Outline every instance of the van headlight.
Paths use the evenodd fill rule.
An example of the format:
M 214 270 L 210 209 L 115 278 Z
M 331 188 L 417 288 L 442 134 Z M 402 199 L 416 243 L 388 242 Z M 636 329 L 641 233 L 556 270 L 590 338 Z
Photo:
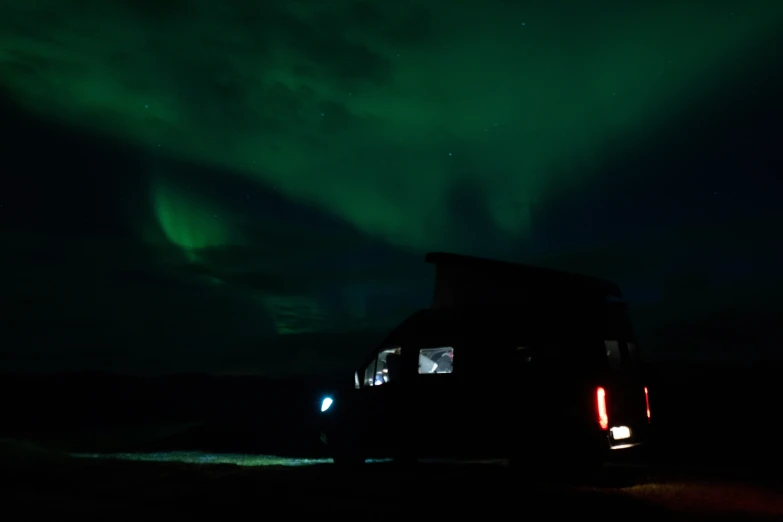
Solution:
M 332 405 L 334 400 L 330 397 L 325 397 L 322 401 L 320 411 L 323 412 L 327 411 Z

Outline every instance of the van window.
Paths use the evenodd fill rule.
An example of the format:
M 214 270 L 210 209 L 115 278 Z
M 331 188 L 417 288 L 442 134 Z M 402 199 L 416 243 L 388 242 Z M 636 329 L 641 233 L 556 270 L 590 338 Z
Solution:
M 451 346 L 447 347 L 423 348 L 419 350 L 419 361 L 418 374 L 437 374 L 452 373 L 453 365 L 454 350 Z
M 373 386 L 375 378 L 376 359 L 373 359 L 368 365 L 365 369 L 363 373 L 364 377 L 363 378 L 363 386 Z
M 633 367 L 637 365 L 639 361 L 639 354 L 635 343 L 615 340 L 605 340 L 606 356 L 613 368 L 629 367 Z
M 615 340 L 607 340 L 604 342 L 606 351 L 606 356 L 613 367 L 619 367 L 621 363 L 621 359 L 620 346 L 619 341 Z
M 396 346 L 383 349 L 379 352 L 374 360 L 370 362 L 364 372 L 364 386 L 379 386 L 399 379 L 401 347 Z

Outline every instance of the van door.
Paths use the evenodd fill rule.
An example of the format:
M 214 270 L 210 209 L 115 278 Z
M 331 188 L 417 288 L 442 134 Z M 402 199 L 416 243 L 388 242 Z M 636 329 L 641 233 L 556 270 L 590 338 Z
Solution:
M 450 440 L 454 433 L 448 421 L 452 418 L 452 410 L 457 407 L 453 391 L 453 365 L 455 348 L 444 343 L 436 343 L 419 341 L 404 344 L 401 364 L 401 384 L 394 395 L 389 395 L 389 400 L 394 400 L 396 428 L 393 433 L 396 439 L 389 441 L 389 447 L 393 449 L 395 455 L 407 457 L 431 457 L 446 453 L 443 438 L 446 434 Z
M 648 404 L 648 391 L 642 379 L 641 360 L 637 345 L 635 340 L 621 339 L 611 339 L 604 342 L 606 357 L 609 369 L 606 380 L 606 401 L 609 429 L 609 436 L 612 446 L 632 444 L 640 442 L 651 419 Z
M 368 457 L 389 457 L 391 448 L 396 444 L 399 437 L 400 415 L 403 403 L 404 385 L 402 362 L 403 347 L 397 345 L 386 345 L 379 349 L 374 360 L 366 367 L 363 379 L 361 392 L 363 396 L 361 408 L 364 420 L 360 425 L 361 432 L 358 437 Z

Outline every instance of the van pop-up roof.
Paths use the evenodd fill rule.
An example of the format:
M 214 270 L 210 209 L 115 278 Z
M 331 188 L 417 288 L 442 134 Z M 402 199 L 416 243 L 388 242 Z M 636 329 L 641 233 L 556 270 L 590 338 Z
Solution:
M 431 309 L 482 306 L 527 306 L 539 303 L 602 303 L 622 301 L 623 297 L 618 285 L 605 279 L 538 267 L 448 253 L 433 252 L 426 255 L 425 261 L 436 266 L 436 279 Z

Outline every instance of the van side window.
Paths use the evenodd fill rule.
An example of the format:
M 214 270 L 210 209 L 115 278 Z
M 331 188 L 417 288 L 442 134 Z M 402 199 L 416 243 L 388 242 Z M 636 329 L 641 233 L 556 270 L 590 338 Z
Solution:
M 401 348 L 398 346 L 382 349 L 364 371 L 364 386 L 379 386 L 399 379 Z
M 363 386 L 373 386 L 374 382 L 376 363 L 377 359 L 373 359 L 366 367 L 363 373 Z
M 453 363 L 454 351 L 453 347 L 437 347 L 435 348 L 423 348 L 419 350 L 418 373 L 423 374 L 453 373 Z

